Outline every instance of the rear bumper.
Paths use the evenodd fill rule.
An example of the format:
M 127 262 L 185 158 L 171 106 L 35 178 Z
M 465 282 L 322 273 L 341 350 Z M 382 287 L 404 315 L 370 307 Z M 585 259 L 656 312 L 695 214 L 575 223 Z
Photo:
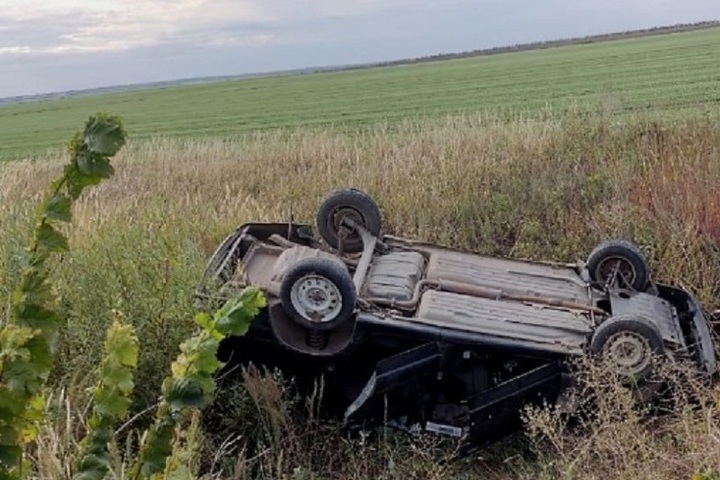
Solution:
M 706 373 L 711 375 L 717 372 L 717 359 L 707 320 L 699 304 L 694 297 L 687 293 L 688 300 L 688 304 L 694 313 L 693 318 L 693 326 L 698 338 L 698 359 L 701 364 L 701 369 Z
M 701 373 L 709 375 L 715 374 L 718 369 L 715 347 L 705 314 L 701 305 L 690 293 L 683 289 L 669 285 L 657 284 L 660 291 L 660 296 L 668 300 L 681 312 L 680 319 L 681 328 L 685 338 L 685 342 L 689 349 L 693 359 Z

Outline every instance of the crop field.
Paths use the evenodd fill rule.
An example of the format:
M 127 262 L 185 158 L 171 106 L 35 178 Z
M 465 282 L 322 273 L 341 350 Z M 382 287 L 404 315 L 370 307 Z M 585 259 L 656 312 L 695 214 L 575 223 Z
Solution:
M 0 160 L 42 154 L 62 143 L 76 125 L 101 108 L 125 117 L 132 138 L 139 139 L 159 135 L 194 137 L 227 137 L 259 129 L 295 128 L 299 126 L 347 130 L 362 129 L 382 121 L 392 125 L 401 119 L 481 112 L 507 116 L 561 114 L 568 110 L 624 115 L 650 111 L 663 116 L 691 115 L 695 112 L 718 109 L 720 78 L 716 59 L 720 46 L 720 27 L 703 30 L 491 56 L 363 70 L 251 79 L 31 103 L 0 106 Z
M 129 479 L 128 462 L 157 409 L 159 388 L 182 341 L 196 330 L 192 294 L 206 261 L 221 240 L 242 222 L 288 220 L 312 223 L 319 200 L 332 188 L 352 186 L 365 190 L 379 201 L 386 232 L 491 254 L 566 262 L 582 259 L 598 241 L 617 236 L 637 242 L 648 258 L 653 278 L 689 288 L 709 310 L 720 308 L 720 120 L 716 105 L 720 78 L 712 56 L 720 46 L 720 29 L 440 63 L 304 76 L 270 78 L 0 107 L 0 154 L 11 160 L 0 165 L 0 327 L 11 317 L 11 293 L 28 261 L 27 241 L 35 223 L 36 206 L 69 157 L 58 150 L 91 113 L 103 109 L 123 115 L 131 140 L 113 161 L 116 175 L 82 194 L 72 209 L 72 224 L 62 230 L 69 237 L 69 250 L 49 265 L 61 319 L 55 364 L 49 379 L 44 421 L 28 454 L 30 479 L 71 479 L 72 462 L 88 424 L 89 388 L 99 382 L 95 370 L 101 360 L 106 329 L 118 318 L 136 327 L 140 350 L 130 413 L 111 446 L 108 478 Z M 582 479 L 714 480 L 720 477 L 720 385 L 694 383 L 679 369 L 671 375 L 672 404 L 657 406 L 664 416 L 650 416 L 599 372 L 588 371 L 598 408 L 574 425 L 552 408 L 526 412 L 526 432 L 458 459 L 456 442 L 390 432 L 374 437 L 345 438 L 336 424 L 318 421 L 317 406 L 278 380 L 276 372 L 246 372 L 243 382 L 225 382 L 211 408 L 186 419 L 181 441 L 190 478 L 217 479 L 359 480 Z M 361 128 L 343 128 L 343 121 Z

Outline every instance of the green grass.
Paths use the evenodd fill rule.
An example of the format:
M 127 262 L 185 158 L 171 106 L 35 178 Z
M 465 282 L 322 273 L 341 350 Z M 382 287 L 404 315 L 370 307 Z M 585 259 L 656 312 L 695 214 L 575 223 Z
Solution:
M 483 112 L 537 115 L 547 111 L 562 112 L 568 109 L 600 111 L 618 115 L 651 111 L 666 115 L 681 115 L 716 108 L 720 99 L 720 73 L 715 52 L 720 51 L 720 27 L 696 31 L 456 60 L 351 71 L 242 80 L 0 106 L 0 158 L 7 159 L 39 154 L 62 143 L 77 125 L 99 108 L 122 114 L 130 128 L 131 139 L 160 135 L 183 136 L 232 136 L 249 130 L 308 126 L 344 129 L 395 121 L 411 117 Z

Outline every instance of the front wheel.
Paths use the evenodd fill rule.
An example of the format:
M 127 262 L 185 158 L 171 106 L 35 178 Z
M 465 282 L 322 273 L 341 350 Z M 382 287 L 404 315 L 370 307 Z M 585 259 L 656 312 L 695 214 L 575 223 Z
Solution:
M 308 329 L 325 331 L 334 329 L 351 319 L 354 312 L 357 297 L 354 283 L 348 272 L 343 265 L 328 258 L 321 258 L 313 257 L 300 260 L 289 268 L 282 280 L 280 287 L 280 298 L 284 310 L 295 322 Z

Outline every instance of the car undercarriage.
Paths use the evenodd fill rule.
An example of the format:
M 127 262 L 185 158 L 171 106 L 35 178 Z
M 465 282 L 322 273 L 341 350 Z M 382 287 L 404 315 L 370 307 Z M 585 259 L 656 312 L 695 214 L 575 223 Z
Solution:
M 211 258 L 197 293 L 198 305 L 206 308 L 250 285 L 262 289 L 269 304 L 253 322 L 247 335 L 225 339 L 217 356 L 230 366 L 249 363 L 279 369 L 305 386 L 322 380 L 325 406 L 350 428 L 365 428 L 395 421 L 443 434 L 466 437 L 475 442 L 497 439 L 518 428 L 522 408 L 528 404 L 554 403 L 574 383 L 570 362 L 582 357 L 603 359 L 639 391 L 641 400 L 650 401 L 657 392 L 654 365 L 656 357 L 688 360 L 702 377 L 716 373 L 715 354 L 703 309 L 687 291 L 651 280 L 641 249 L 627 241 L 612 240 L 599 244 L 585 261 L 567 264 L 487 256 L 381 234 L 381 215 L 375 201 L 359 190 L 347 189 L 331 193 L 321 204 L 316 219 L 322 242 L 308 225 L 291 223 L 254 223 L 242 225 L 225 239 Z

